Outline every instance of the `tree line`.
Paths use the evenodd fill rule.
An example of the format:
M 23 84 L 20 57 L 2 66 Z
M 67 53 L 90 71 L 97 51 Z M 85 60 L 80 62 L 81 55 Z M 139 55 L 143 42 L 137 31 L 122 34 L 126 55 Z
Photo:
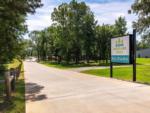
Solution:
M 132 4 L 131 9 L 129 12 L 137 15 L 138 17 L 138 19 L 133 22 L 133 27 L 137 29 L 138 34 L 141 36 L 141 40 L 139 41 L 137 41 L 137 47 L 138 51 L 140 49 L 150 48 L 150 0 L 134 0 L 136 1 Z
M 32 44 L 30 44 L 30 45 L 32 49 L 32 54 L 36 54 L 39 60 L 45 60 L 49 59 L 50 60 L 55 59 L 59 63 L 63 62 L 64 60 L 66 63 L 75 62 L 73 63 L 78 63 L 81 61 L 86 61 L 88 64 L 90 60 L 98 61 L 105 60 L 107 64 L 110 57 L 110 39 L 113 37 L 118 36 L 122 36 L 127 34 L 126 21 L 124 17 L 120 17 L 116 20 L 114 25 L 102 24 L 104 25 L 98 25 L 93 13 L 90 9 L 85 3 L 86 2 L 78 2 L 74 0 L 69 3 L 63 3 L 54 9 L 51 15 L 51 18 L 53 22 L 53 24 L 47 28 L 41 31 L 34 31 L 29 34 Z
M 110 38 L 118 36 L 127 35 L 126 28 L 126 22 L 124 17 L 120 17 L 116 20 L 114 25 L 108 25 L 106 24 L 98 25 L 93 13 L 87 5 L 83 2 L 78 2 L 73 0 L 69 3 L 63 3 L 55 8 L 51 16 L 53 24 L 47 28 L 41 31 L 34 31 L 30 33 L 31 40 L 23 39 L 23 35 L 27 32 L 27 27 L 28 27 L 25 23 L 27 14 L 34 14 L 36 9 L 42 6 L 41 0 L 1 0 L 0 3 L 0 60 L 0 64 L 6 63 L 11 61 L 15 57 L 20 55 L 23 59 L 27 55 L 37 55 L 38 59 L 45 60 L 48 58 L 51 59 L 55 58 L 59 62 L 65 61 L 68 62 L 73 62 L 77 63 L 85 59 L 88 63 L 91 60 L 106 60 L 107 63 L 109 58 L 110 42 Z M 135 0 L 130 9 L 129 13 L 137 15 L 138 19 L 133 22 L 133 27 L 137 29 L 138 33 L 141 34 L 142 40 L 138 44 L 138 49 L 150 47 L 150 32 L 149 28 L 150 24 L 150 0 Z

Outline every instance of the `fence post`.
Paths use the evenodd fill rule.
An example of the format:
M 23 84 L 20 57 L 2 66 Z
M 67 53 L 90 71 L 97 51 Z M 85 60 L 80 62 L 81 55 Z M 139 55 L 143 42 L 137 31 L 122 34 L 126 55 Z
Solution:
M 18 80 L 20 72 L 20 68 L 18 68 L 20 67 L 16 68 L 16 77 Z
M 10 71 L 5 71 L 5 87 L 6 91 L 5 89 L 6 93 L 6 98 L 9 100 L 11 96 L 11 90 L 10 77 Z
M 15 85 L 16 79 L 16 69 L 12 69 L 11 72 L 12 75 L 10 75 L 14 77 L 13 78 L 11 82 L 11 89 L 14 93 L 15 89 Z

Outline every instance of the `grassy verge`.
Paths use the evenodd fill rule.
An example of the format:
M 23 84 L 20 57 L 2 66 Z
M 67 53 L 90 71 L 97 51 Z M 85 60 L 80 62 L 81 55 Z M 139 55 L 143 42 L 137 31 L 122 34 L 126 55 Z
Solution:
M 137 63 L 141 65 L 137 65 L 137 82 L 143 83 L 150 84 L 150 59 L 146 59 L 142 58 L 141 59 L 137 59 Z M 113 73 L 113 77 L 118 79 L 132 81 L 132 67 L 116 67 L 118 68 L 114 68 Z M 109 77 L 110 75 L 110 69 L 95 69 L 91 70 L 83 71 L 82 73 L 90 74 L 98 76 Z
M 25 90 L 24 75 L 24 71 L 23 66 L 22 64 L 21 70 L 20 77 L 19 77 L 17 82 L 16 83 L 16 90 L 12 97 L 11 101 L 6 101 L 4 98 L 0 97 L 0 112 L 5 113 L 25 113 Z M 4 92 L 4 86 L 2 86 L 1 84 L 0 89 L 1 92 L 3 90 Z M 9 65 L 12 69 L 12 66 L 18 65 L 16 64 L 11 64 Z M 18 62 L 19 61 L 15 62 L 18 63 Z
M 17 68 L 20 64 L 21 62 L 19 60 L 15 59 L 13 61 L 8 64 L 3 64 L 3 67 L 7 70 L 11 69 L 12 68 Z M 2 73 L 0 73 L 0 80 L 3 79 L 4 79 L 4 77 Z
M 76 68 L 83 67 L 96 66 L 109 66 L 109 64 L 101 63 L 101 64 L 94 62 L 88 63 L 90 64 L 85 63 L 73 64 L 75 63 L 69 64 L 63 63 L 59 64 L 56 62 L 44 61 L 42 61 L 38 63 L 51 67 L 53 67 L 61 69 L 65 69 Z

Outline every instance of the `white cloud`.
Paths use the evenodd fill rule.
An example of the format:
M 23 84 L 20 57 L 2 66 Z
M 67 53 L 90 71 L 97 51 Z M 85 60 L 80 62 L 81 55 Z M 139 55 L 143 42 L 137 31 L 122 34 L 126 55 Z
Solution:
M 27 20 L 28 30 L 30 31 L 37 30 L 41 30 L 51 25 L 52 21 L 51 20 L 50 14 L 46 14 L 48 15 L 38 16 L 35 18 L 31 17 L 31 18 Z
M 114 18 L 117 18 L 121 16 L 124 17 L 126 16 L 126 14 L 122 12 L 123 13 L 119 12 L 117 12 L 113 14 Z
M 132 21 L 133 21 L 137 18 L 133 15 L 128 14 L 128 10 L 130 9 L 132 3 L 130 2 L 111 2 L 109 3 L 102 4 L 98 3 L 87 3 L 87 4 L 91 9 L 94 12 L 96 20 L 98 20 L 98 24 L 104 24 L 102 23 L 109 24 L 114 24 L 115 20 L 120 16 L 125 16 L 126 20 L 127 20 L 127 24 L 128 30 L 130 33 L 132 30 Z M 44 6 L 41 8 L 37 9 L 36 14 L 32 15 L 28 15 L 26 23 L 27 23 L 29 31 L 37 30 L 41 30 L 51 25 L 52 23 L 51 18 L 51 14 L 54 8 L 57 7 L 57 4 L 51 3 L 47 0 L 43 0 Z
M 26 23 L 28 26 L 28 30 L 30 31 L 37 30 L 41 30 L 51 25 L 52 23 L 51 18 L 51 14 L 55 6 L 56 7 L 55 5 L 54 5 L 45 5 L 41 8 L 37 9 L 35 14 L 33 15 L 28 15 L 26 22 Z
M 132 31 L 132 22 L 136 20 L 137 17 L 134 15 L 128 14 L 128 10 L 131 8 L 131 4 L 133 3 L 129 2 L 123 2 L 125 3 L 117 2 L 112 2 L 114 3 L 98 4 L 99 3 L 88 4 L 93 12 L 94 12 L 95 16 L 98 21 L 98 24 L 104 24 L 102 23 L 109 24 L 114 24 L 116 19 L 120 16 L 124 16 L 125 17 L 127 21 L 127 25 L 128 31 L 130 34 Z

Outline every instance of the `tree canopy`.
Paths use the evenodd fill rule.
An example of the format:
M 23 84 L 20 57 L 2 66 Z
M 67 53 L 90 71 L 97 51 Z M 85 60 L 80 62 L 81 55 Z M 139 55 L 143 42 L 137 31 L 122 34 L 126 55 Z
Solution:
M 136 14 L 137 16 L 138 14 L 138 20 L 133 23 L 133 25 L 142 36 L 144 42 L 150 45 L 149 41 L 150 43 L 150 0 L 135 0 L 135 1 L 132 6 L 132 12 Z
M 116 34 L 121 36 L 126 35 L 127 29 L 126 25 L 127 23 L 125 19 L 125 17 L 120 17 L 115 21 L 116 33 Z
M 32 13 L 31 14 L 35 13 L 35 9 L 42 6 L 41 1 L 42 0 L 1 0 L 0 3 L 0 39 L 0 54 L 1 52 L 0 59 L 0 63 L 2 62 L 6 62 L 11 60 L 17 55 L 20 53 L 21 48 L 20 48 L 22 44 L 22 38 L 23 34 L 27 31 L 27 27 L 25 24 L 26 17 L 28 13 Z
M 70 63 L 74 62 L 75 63 L 79 63 L 85 61 L 89 64 L 90 60 L 97 61 L 105 60 L 108 64 L 108 62 L 110 58 L 110 40 L 112 37 L 126 35 L 126 21 L 124 17 L 120 17 L 116 20 L 114 25 L 109 25 L 105 24 L 101 25 L 97 25 L 97 22 L 93 13 L 90 9 L 85 3 L 86 2 L 78 2 L 74 0 L 73 0 L 69 3 L 63 3 L 54 9 L 51 15 L 51 16 L 53 23 L 52 25 L 45 29 L 40 31 L 34 31 L 30 33 L 30 37 L 33 43 L 33 47 L 36 52 L 34 52 L 38 57 L 39 60 L 47 60 L 47 59 L 51 60 L 55 59 L 59 63 L 63 62 Z

